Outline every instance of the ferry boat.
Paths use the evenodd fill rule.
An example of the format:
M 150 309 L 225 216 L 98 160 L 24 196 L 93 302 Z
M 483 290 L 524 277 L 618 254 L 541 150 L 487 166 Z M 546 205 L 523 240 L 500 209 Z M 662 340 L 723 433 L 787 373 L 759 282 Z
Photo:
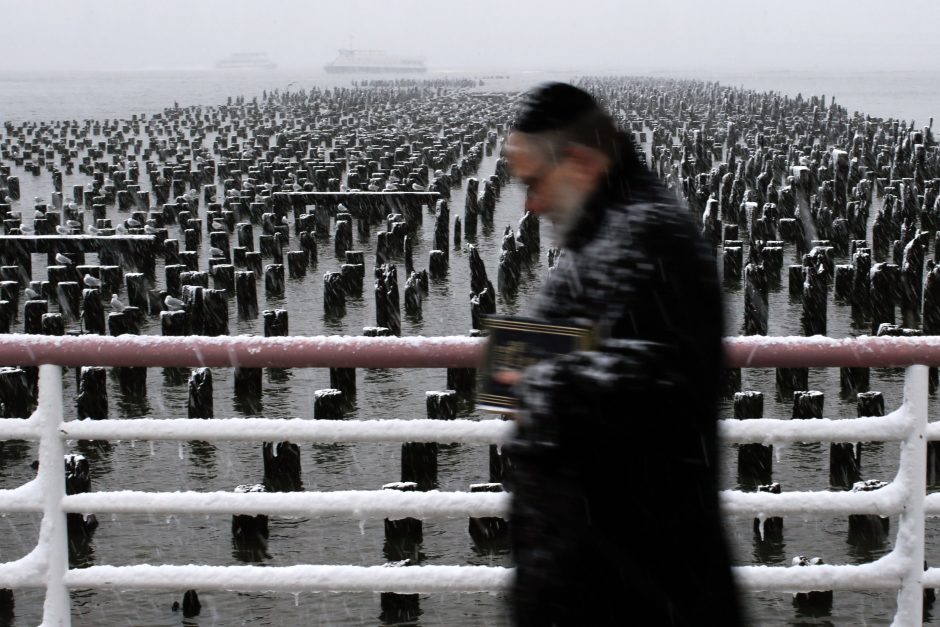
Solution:
M 391 55 L 381 50 L 340 49 L 338 58 L 324 66 L 324 70 L 329 73 L 422 73 L 427 71 L 423 58 L 411 57 L 402 57 Z
M 234 53 L 216 62 L 216 69 L 255 69 L 272 70 L 277 67 L 276 63 L 272 61 L 263 53 Z

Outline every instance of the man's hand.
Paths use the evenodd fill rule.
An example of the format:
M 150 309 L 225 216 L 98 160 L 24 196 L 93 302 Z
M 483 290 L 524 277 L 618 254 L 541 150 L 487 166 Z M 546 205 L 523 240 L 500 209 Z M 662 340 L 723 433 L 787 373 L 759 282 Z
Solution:
M 493 373 L 492 376 L 493 380 L 503 385 L 514 386 L 522 379 L 522 372 L 517 370 L 500 370 Z

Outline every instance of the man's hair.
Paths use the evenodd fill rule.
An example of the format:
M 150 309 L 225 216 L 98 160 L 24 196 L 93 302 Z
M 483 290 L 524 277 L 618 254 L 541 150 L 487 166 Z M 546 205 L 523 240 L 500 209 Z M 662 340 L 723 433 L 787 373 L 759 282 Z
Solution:
M 552 82 L 543 84 L 524 94 L 516 114 L 513 129 L 537 137 L 547 152 L 555 153 L 570 142 L 598 150 L 609 157 L 614 157 L 617 149 L 617 131 L 612 119 L 588 92 L 567 83 Z

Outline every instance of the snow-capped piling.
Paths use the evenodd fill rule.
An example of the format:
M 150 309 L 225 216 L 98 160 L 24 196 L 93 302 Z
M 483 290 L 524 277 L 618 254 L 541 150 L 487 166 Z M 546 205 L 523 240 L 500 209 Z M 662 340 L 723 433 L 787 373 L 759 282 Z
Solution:
M 793 392 L 793 403 L 792 418 L 797 419 L 823 418 L 824 392 L 813 390 L 803 390 Z
M 815 591 L 799 592 L 795 593 L 793 599 L 793 605 L 801 612 L 812 616 L 827 615 L 831 612 L 833 601 L 833 590 L 823 591 L 813 590 Z M 824 564 L 823 558 L 819 557 L 808 558 L 804 556 L 798 556 L 792 559 L 793 567 L 810 567 Z
M 761 548 L 766 548 L 770 545 L 778 545 L 782 543 L 783 539 L 783 517 L 767 517 L 762 519 L 758 518 L 753 519 L 753 528 L 756 542 Z M 764 493 L 777 494 L 781 494 L 781 485 L 777 482 L 757 486 L 755 491 Z
M 867 514 L 850 514 L 848 520 L 848 535 L 847 540 L 849 544 L 866 546 L 879 545 L 885 542 L 890 526 L 890 519 L 886 516 Z M 888 485 L 886 481 L 876 480 L 869 480 L 863 481 L 859 480 L 851 486 L 851 492 L 866 492 L 878 490 Z
M 66 495 L 73 495 L 91 492 L 90 466 L 85 456 L 78 454 L 70 454 L 65 456 L 64 464 Z M 69 513 L 66 515 L 69 538 L 81 539 L 89 537 L 98 524 L 94 514 Z
M 233 545 L 238 553 L 246 558 L 245 561 L 260 561 L 266 549 L 269 535 L 268 522 L 268 516 L 263 514 L 252 515 L 236 514 L 232 516 L 231 528 Z M 267 491 L 263 484 L 237 485 L 233 491 L 237 493 L 262 493 Z
M 386 559 L 397 562 L 408 559 L 414 560 L 418 559 L 418 548 L 423 540 L 423 525 L 421 520 L 409 517 L 399 519 L 384 518 L 384 533 L 385 537 L 384 548 Z M 393 490 L 405 492 L 413 492 L 418 490 L 419 486 L 414 482 L 401 481 L 389 483 L 382 486 L 382 490 Z
M 343 418 L 345 412 L 346 398 L 342 390 L 333 388 L 328 388 L 314 391 L 313 418 L 319 420 L 331 420 Z
M 469 517 L 468 530 L 470 536 L 478 550 L 485 553 L 508 549 L 509 535 L 509 524 L 504 518 L 487 516 L 488 517 Z M 472 484 L 468 488 L 471 493 L 482 492 L 503 492 L 504 488 L 500 482 Z

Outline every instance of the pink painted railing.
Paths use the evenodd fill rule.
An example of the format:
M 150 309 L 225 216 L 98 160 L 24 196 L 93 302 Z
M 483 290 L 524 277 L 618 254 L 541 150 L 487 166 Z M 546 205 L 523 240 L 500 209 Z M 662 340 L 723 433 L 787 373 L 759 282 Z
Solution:
M 507 587 L 512 569 L 478 566 L 427 566 L 393 569 L 380 567 L 303 565 L 287 567 L 145 565 L 118 567 L 102 565 L 78 570 L 67 569 L 66 512 L 239 513 L 415 517 L 506 516 L 508 494 L 364 491 L 278 494 L 99 492 L 65 497 L 61 462 L 65 439 L 249 440 L 287 438 L 296 441 L 421 441 L 497 443 L 505 439 L 512 425 L 502 420 L 325 421 L 288 419 L 150 420 L 64 421 L 61 366 L 242 367 L 293 367 L 470 368 L 480 366 L 485 340 L 465 338 L 257 337 L 62 337 L 1 335 L 0 364 L 40 366 L 39 409 L 28 419 L 0 419 L 0 438 L 38 439 L 40 464 L 37 478 L 25 485 L 0 492 L 0 511 L 42 512 L 39 545 L 24 558 L 0 565 L 0 588 L 45 587 L 44 624 L 67 625 L 71 622 L 68 589 L 85 587 L 316 591 L 380 590 L 390 592 L 497 591 Z M 900 442 L 900 470 L 891 485 L 873 492 L 722 493 L 726 513 L 756 517 L 864 513 L 901 517 L 894 551 L 874 562 L 861 565 L 823 565 L 804 568 L 749 566 L 735 569 L 740 586 L 749 590 L 898 589 L 897 625 L 921 624 L 923 587 L 940 587 L 940 568 L 923 569 L 925 516 L 940 516 L 940 495 L 926 495 L 926 441 L 940 439 L 940 430 L 927 423 L 927 365 L 940 365 L 940 338 L 864 338 L 853 339 L 749 337 L 725 340 L 728 367 L 907 367 L 903 406 L 888 416 L 839 420 L 722 420 L 721 433 L 725 442 L 851 442 L 853 433 L 863 433 L 869 441 Z

